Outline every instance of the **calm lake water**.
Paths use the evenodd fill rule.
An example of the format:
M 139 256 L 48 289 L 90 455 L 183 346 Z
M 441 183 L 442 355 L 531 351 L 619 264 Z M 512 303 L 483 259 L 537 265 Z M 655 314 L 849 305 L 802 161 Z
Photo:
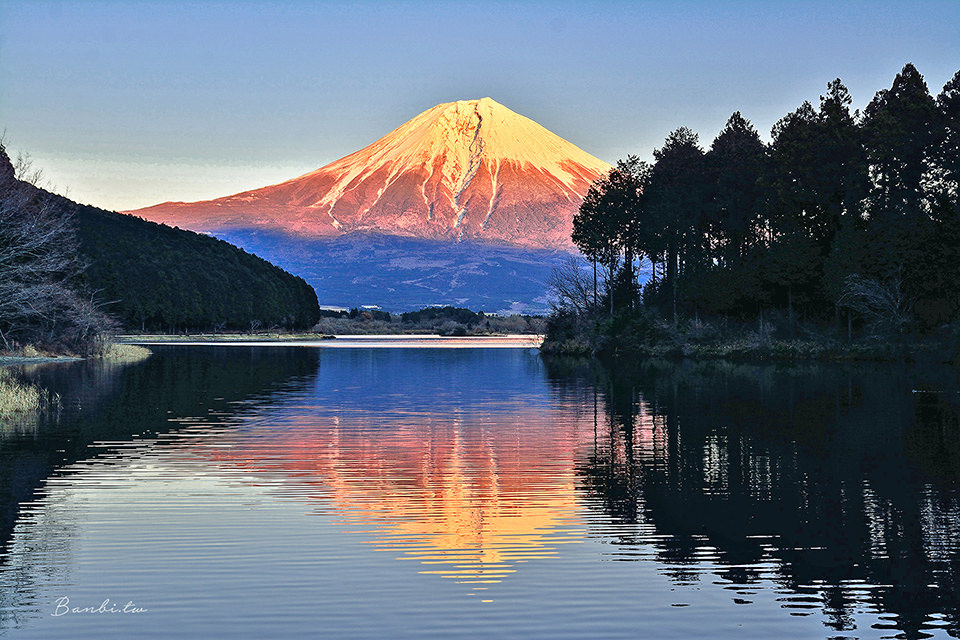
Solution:
M 34 368 L 24 373 L 62 394 L 63 410 L 37 425 L 5 425 L 0 433 L 0 636 L 15 638 L 404 638 L 885 638 L 958 637 L 960 631 L 960 399 L 956 370 L 883 367 L 755 366 L 652 362 L 607 372 L 580 361 L 543 361 L 534 349 L 168 345 L 144 362 L 126 366 L 87 362 Z

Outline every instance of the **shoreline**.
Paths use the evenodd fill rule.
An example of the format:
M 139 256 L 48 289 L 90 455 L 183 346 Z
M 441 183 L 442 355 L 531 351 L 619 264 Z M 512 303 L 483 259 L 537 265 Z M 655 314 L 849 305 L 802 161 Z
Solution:
M 165 336 L 161 335 L 123 336 L 117 338 L 124 344 L 151 346 L 173 345 L 190 346 L 294 346 L 332 348 L 540 348 L 544 336 L 536 334 L 521 334 L 466 336 L 444 336 L 436 334 L 354 334 L 331 336 L 271 335 L 207 335 L 199 334 L 194 336 Z
M 101 360 L 116 363 L 131 363 L 145 359 L 151 355 L 150 350 L 126 343 L 114 342 L 98 355 L 93 355 L 86 357 L 71 355 L 24 355 L 0 354 L 0 367 L 13 366 L 22 366 L 43 364 L 72 363 L 88 360 Z
M 76 362 L 84 360 L 84 358 L 73 356 L 0 356 L 0 367 L 24 365 L 43 364 Z
M 544 339 L 544 334 L 534 333 L 512 333 L 470 334 L 458 336 L 427 332 L 389 333 L 371 333 L 322 334 L 316 333 L 255 333 L 219 334 L 201 333 L 182 335 L 160 334 L 122 334 L 116 337 L 117 342 L 123 344 L 137 344 L 148 342 L 159 344 L 164 343 L 180 343 L 186 341 L 226 342 L 247 341 L 253 340 L 260 341 L 288 342 L 293 341 L 316 341 L 356 339 L 494 339 L 521 337 L 528 337 L 540 340 Z
M 186 335 L 154 334 L 121 334 L 116 337 L 116 342 L 120 344 L 163 344 L 167 343 L 174 344 L 199 341 L 208 342 L 232 342 L 256 340 L 261 341 L 281 342 L 315 340 L 330 340 L 336 337 L 332 335 L 303 333 L 294 334 L 218 334 L 197 333 Z
M 689 343 L 662 342 L 651 344 L 632 344 L 627 340 L 618 344 L 616 340 L 608 340 L 598 344 L 588 340 L 544 341 L 540 351 L 546 355 L 565 357 L 582 357 L 615 362 L 627 359 L 651 359 L 707 361 L 721 360 L 737 363 L 813 362 L 822 363 L 871 362 L 936 363 L 956 366 L 960 365 L 960 354 L 954 355 L 942 345 L 923 341 L 891 342 L 862 342 L 846 343 L 811 340 L 773 340 L 759 343 L 743 338 L 706 343 Z

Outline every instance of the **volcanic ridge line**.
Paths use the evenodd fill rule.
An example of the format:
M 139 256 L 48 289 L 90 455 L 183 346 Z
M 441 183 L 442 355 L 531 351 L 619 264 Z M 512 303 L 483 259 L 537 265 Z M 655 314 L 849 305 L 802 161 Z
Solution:
M 479 111 L 479 103 L 474 106 L 477 123 L 473 138 L 468 148 L 469 155 L 467 168 L 461 180 L 460 188 L 454 198 L 455 205 L 458 209 L 457 219 L 454 228 L 459 228 L 466 211 L 466 206 L 460 206 L 460 198 L 463 193 L 469 186 L 478 171 L 482 161 L 483 145 L 483 141 L 480 135 L 483 119 Z M 458 234 L 457 240 L 460 241 L 463 232 L 462 228 Z

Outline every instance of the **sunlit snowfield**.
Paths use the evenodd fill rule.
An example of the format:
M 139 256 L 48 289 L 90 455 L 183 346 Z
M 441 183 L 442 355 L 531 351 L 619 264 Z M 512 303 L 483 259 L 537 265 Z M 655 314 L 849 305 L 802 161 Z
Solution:
M 956 374 L 899 370 L 651 364 L 611 375 L 581 363 L 544 363 L 532 348 L 378 348 L 340 343 L 340 348 L 281 346 L 158 346 L 148 361 L 124 367 L 85 363 L 27 372 L 62 393 L 65 406 L 59 418 L 31 427 L 4 427 L 0 450 L 0 635 L 31 638 L 226 637 L 488 637 L 815 638 L 946 637 L 960 633 L 957 586 L 960 567 L 960 439 Z M 129 603 L 141 612 L 119 613 Z

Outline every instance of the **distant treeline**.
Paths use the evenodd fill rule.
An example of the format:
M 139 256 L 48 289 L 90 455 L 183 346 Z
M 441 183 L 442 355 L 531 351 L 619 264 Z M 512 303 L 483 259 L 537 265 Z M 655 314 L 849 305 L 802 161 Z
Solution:
M 487 317 L 482 311 L 477 312 L 464 308 L 449 306 L 441 307 L 426 307 L 419 310 L 395 314 L 377 309 L 367 309 L 353 308 L 348 311 L 344 310 L 321 310 L 321 316 L 329 318 L 366 319 L 371 320 L 389 322 L 398 320 L 406 324 L 416 324 L 427 321 L 442 320 L 453 321 L 471 327 L 484 321 Z
M 223 329 L 244 330 L 274 327 L 303 330 L 312 327 L 320 317 L 316 293 L 302 278 L 290 274 L 262 259 L 219 239 L 83 205 L 75 205 L 74 218 L 81 253 L 89 262 L 81 278 L 103 303 L 104 309 L 121 320 L 127 329 L 166 331 Z
M 504 316 L 473 311 L 466 308 L 444 306 L 440 307 L 427 307 L 419 310 L 395 314 L 377 309 L 321 310 L 322 318 L 317 327 L 319 332 L 329 334 L 343 334 L 366 333 L 376 334 L 401 333 L 431 333 L 454 336 L 481 335 L 510 333 L 519 334 L 542 334 L 545 328 L 542 317 L 514 315 Z
M 594 300 L 590 274 L 561 273 L 555 329 L 586 317 L 647 310 L 675 323 L 678 318 L 762 319 L 777 314 L 793 329 L 799 319 L 846 328 L 848 313 L 855 328 L 890 334 L 930 330 L 960 318 L 960 71 L 933 98 L 917 68 L 907 63 L 888 89 L 879 91 L 862 112 L 850 110 L 851 97 L 839 78 L 829 83 L 817 107 L 807 101 L 773 125 L 770 144 L 763 142 L 754 127 L 736 111 L 707 150 L 700 147 L 697 134 L 682 126 L 670 134 L 650 165 L 631 156 L 591 187 L 574 221 L 573 241 L 600 270 L 600 292 Z M 653 276 L 640 289 L 635 275 L 642 260 L 650 263 Z

